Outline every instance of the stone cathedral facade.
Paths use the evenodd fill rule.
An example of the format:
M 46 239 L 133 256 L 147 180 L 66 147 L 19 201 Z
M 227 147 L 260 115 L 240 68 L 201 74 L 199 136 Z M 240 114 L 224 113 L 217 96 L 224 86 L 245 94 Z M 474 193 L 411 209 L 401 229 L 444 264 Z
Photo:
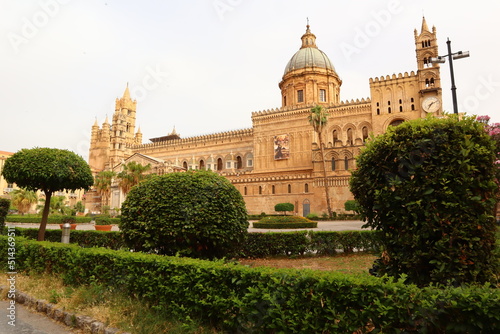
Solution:
M 135 161 L 145 165 L 150 163 L 152 173 L 161 174 L 192 169 L 209 169 L 227 177 L 244 196 L 249 214 L 274 213 L 274 204 L 288 202 L 295 205 L 296 214 L 305 216 L 309 213 L 321 214 L 327 212 L 322 167 L 322 158 L 317 136 L 308 120 L 310 109 L 316 105 L 323 105 L 329 113 L 327 127 L 323 134 L 329 191 L 333 211 L 343 212 L 345 201 L 352 198 L 349 188 L 350 170 L 356 168 L 355 159 L 369 136 L 384 133 L 389 126 L 395 126 L 405 121 L 424 117 L 428 114 L 442 115 L 440 74 L 439 65 L 430 63 L 430 58 L 439 56 L 435 27 L 429 29 L 424 17 L 420 31 L 415 30 L 414 34 L 417 69 L 413 71 L 369 79 L 370 97 L 356 100 L 344 101 L 340 99 L 341 80 L 328 56 L 318 48 L 315 36 L 308 25 L 299 49 L 286 65 L 280 84 L 282 107 L 251 113 L 252 127 L 247 129 L 183 138 L 174 131 L 166 136 L 153 138 L 147 143 L 143 143 L 141 130 L 135 128 L 137 103 L 131 97 L 127 86 L 122 98 L 116 99 L 116 107 L 111 123 L 107 119 L 100 127 L 96 122 L 92 128 L 89 163 L 95 173 L 104 170 L 120 171 L 124 163 Z M 110 207 L 119 208 L 123 199 L 123 195 L 115 183 L 112 193 Z M 87 208 L 91 211 L 99 211 L 99 200 L 94 191 L 92 196 L 87 196 Z

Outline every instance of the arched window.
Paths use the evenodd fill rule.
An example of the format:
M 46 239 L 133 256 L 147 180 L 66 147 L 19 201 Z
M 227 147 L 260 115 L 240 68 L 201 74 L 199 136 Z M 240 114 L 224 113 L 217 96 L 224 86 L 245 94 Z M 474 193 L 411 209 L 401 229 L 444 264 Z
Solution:
M 186 161 L 184 161 L 183 164 L 183 168 L 187 170 L 188 169 L 188 165 Z
M 244 195 L 247 195 L 247 188 L 245 185 L 244 190 Z
M 292 189 L 291 184 L 288 184 L 288 193 L 291 193 L 292 191 Z
M 366 126 L 362 128 L 362 137 L 364 143 L 368 137 L 369 133 L 368 134 L 368 129 Z
M 338 139 L 338 134 L 337 130 L 333 130 L 333 134 L 332 132 L 333 138 L 333 142 L 335 143 Z
M 393 121 L 388 125 L 393 126 L 397 126 L 404 122 L 405 121 L 401 119 L 397 119 Z
M 217 161 L 217 170 L 222 170 L 223 168 L 223 162 L 221 158 L 218 158 Z
M 304 187 L 304 190 L 306 193 L 309 192 L 309 187 L 307 183 L 306 183 Z
M 332 157 L 331 162 L 331 168 L 332 166 L 331 170 L 334 171 L 336 170 L 336 164 L 335 159 L 336 158 Z
M 200 160 L 199 163 L 199 168 L 200 170 L 205 169 L 205 164 L 204 160 Z
M 260 185 L 258 190 L 259 194 L 262 194 L 262 185 L 261 187 Z
M 344 163 L 345 170 L 349 170 L 349 161 L 347 156 L 345 156 Z
M 347 131 L 347 144 L 349 145 L 353 145 L 353 131 L 350 127 Z
M 276 186 L 272 185 L 272 194 L 275 194 L 275 187 Z
M 237 169 L 242 169 L 243 165 L 242 167 L 242 160 L 241 156 L 237 156 Z

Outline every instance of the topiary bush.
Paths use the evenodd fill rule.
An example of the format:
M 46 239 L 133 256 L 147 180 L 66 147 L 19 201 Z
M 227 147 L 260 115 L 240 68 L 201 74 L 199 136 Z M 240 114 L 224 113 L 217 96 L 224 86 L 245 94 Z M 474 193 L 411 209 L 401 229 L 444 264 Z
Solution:
M 204 258 L 219 258 L 232 255 L 246 238 L 248 225 L 245 203 L 241 194 L 227 179 L 211 171 L 189 171 L 184 173 L 171 173 L 159 176 L 155 176 L 142 182 L 131 190 L 122 206 L 122 215 L 119 227 L 128 246 L 137 251 L 152 252 L 168 255 L 179 254 L 185 256 Z
M 493 214 L 498 186 L 495 182 L 496 169 L 495 162 L 496 152 L 494 143 L 484 130 L 484 126 L 470 117 L 464 117 L 460 120 L 452 115 L 442 119 L 432 118 L 406 122 L 396 127 L 390 127 L 386 133 L 369 142 L 357 159 L 358 169 L 352 173 L 351 190 L 359 204 L 358 211 L 367 222 L 366 226 L 382 232 L 381 240 L 385 251 L 377 264 L 376 275 L 407 276 L 407 281 L 420 285 L 435 283 L 447 283 L 455 285 L 473 282 L 483 283 L 495 280 L 496 262 L 494 255 L 496 229 Z
M 289 211 L 293 211 L 294 209 L 294 205 L 291 203 L 279 203 L 275 205 L 274 210 L 278 212 L 284 212 L 284 215 L 286 215 L 286 212 Z

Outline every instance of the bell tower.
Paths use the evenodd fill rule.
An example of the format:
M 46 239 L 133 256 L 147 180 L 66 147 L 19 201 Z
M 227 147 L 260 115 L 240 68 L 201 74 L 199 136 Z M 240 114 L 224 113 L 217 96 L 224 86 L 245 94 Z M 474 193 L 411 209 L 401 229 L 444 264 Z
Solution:
M 415 39 L 417 63 L 418 67 L 417 73 L 421 105 L 424 111 L 439 114 L 442 112 L 442 93 L 440 77 L 440 68 L 438 63 L 432 63 L 431 58 L 438 57 L 438 45 L 436 32 L 436 28 L 433 26 L 431 31 L 428 26 L 424 16 L 422 19 L 422 26 L 419 34 L 416 28 L 414 32 Z M 439 108 L 435 107 L 438 103 Z

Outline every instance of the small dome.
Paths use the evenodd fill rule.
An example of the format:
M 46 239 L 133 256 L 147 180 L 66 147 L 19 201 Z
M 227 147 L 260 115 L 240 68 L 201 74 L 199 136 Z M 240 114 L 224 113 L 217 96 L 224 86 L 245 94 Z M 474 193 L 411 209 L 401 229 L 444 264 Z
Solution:
M 326 54 L 320 50 L 314 47 L 306 47 L 299 50 L 294 54 L 286 66 L 284 75 L 293 70 L 309 67 L 316 67 L 325 68 L 330 70 L 335 71 L 335 69 L 330 60 Z

